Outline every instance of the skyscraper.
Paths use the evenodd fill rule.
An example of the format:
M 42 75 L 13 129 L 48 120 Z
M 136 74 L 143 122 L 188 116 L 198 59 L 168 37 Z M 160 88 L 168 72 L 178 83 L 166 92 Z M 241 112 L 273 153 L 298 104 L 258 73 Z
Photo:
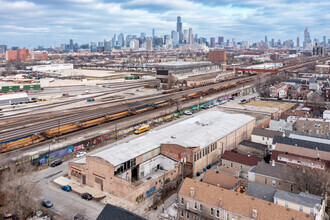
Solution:
M 323 45 L 326 45 L 326 36 L 323 36 Z
M 268 38 L 269 37 L 265 36 L 265 45 L 268 46 Z
M 152 37 L 154 40 L 155 36 L 155 29 L 153 27 L 152 32 Z
M 172 32 L 173 34 L 173 36 L 172 40 L 173 46 L 177 46 L 179 43 L 179 32 L 174 32 L 176 31 Z
M 70 43 L 69 48 L 71 50 L 73 50 L 74 47 L 73 40 L 74 39 L 70 39 Z
M 298 36 L 297 38 L 297 48 L 301 47 L 300 46 L 300 40 Z
M 177 31 L 179 34 L 179 43 L 182 43 L 183 36 L 182 29 L 182 25 L 181 18 L 179 15 L 177 18 Z
M 122 33 L 121 32 L 118 36 L 118 45 L 121 47 L 125 46 L 124 45 L 124 34 Z
M 185 29 L 183 32 L 183 43 L 189 43 L 189 39 L 188 30 Z
M 152 51 L 153 50 L 152 46 L 152 42 L 153 42 L 152 38 L 148 37 L 146 41 L 146 50 L 148 51 Z
M 193 44 L 194 43 L 193 32 L 192 28 L 189 28 L 189 44 Z
M 219 36 L 218 39 L 218 43 L 219 45 L 223 44 L 224 40 L 224 37 L 223 36 Z
M 310 32 L 309 34 L 308 29 L 307 27 L 304 31 L 304 38 L 303 47 L 305 48 L 309 45 L 307 44 L 311 44 Z
M 212 37 L 210 39 L 210 47 L 213 48 L 215 47 L 215 39 L 216 38 Z

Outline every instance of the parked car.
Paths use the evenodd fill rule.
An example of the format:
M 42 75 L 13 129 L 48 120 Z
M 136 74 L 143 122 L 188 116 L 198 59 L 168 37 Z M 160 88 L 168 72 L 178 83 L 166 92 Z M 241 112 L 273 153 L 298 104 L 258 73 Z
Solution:
M 12 212 L 8 211 L 4 213 L 3 214 L 3 218 L 6 219 L 15 219 L 15 214 Z M 0 218 L 1 220 L 1 216 L 0 214 Z
M 79 152 L 76 156 L 77 158 L 82 157 L 86 155 L 86 152 Z
M 46 200 L 43 200 L 41 204 L 43 204 L 41 205 L 47 208 L 49 208 L 53 206 L 52 202 L 50 200 L 44 199 Z
M 61 164 L 62 164 L 62 160 L 58 160 L 54 162 L 51 164 L 51 167 L 55 167 Z
M 68 192 L 72 191 L 72 189 L 70 185 L 64 185 L 60 188 L 63 190 Z
M 192 115 L 192 112 L 188 110 L 187 110 L 183 113 L 186 115 Z
M 238 103 L 240 104 L 244 104 L 248 101 L 245 99 L 241 99 L 241 101 L 240 99 Z
M 86 200 L 92 200 L 92 195 L 88 194 L 90 193 L 85 193 L 83 194 L 82 194 L 81 198 L 85 199 Z

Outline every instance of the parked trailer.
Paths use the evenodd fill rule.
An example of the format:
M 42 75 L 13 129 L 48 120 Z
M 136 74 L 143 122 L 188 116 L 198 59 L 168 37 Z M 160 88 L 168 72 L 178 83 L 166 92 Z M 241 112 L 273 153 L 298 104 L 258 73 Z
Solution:
M 34 135 L 32 136 L 31 136 L 21 139 L 12 142 L 1 144 L 0 147 L 0 152 L 2 153 L 10 151 L 15 149 L 22 148 L 29 145 L 40 142 L 44 140 L 45 140 L 45 138 L 41 136 Z
M 73 131 L 75 131 L 79 129 L 79 125 L 75 124 L 68 124 L 70 125 L 66 125 L 55 128 L 49 129 L 43 132 L 43 133 L 47 138 L 51 138 L 57 136 L 59 136 L 63 134 L 69 133 Z
M 85 127 L 89 127 L 103 123 L 106 121 L 106 117 L 103 117 L 95 119 L 80 123 L 80 127 L 87 128 Z
M 106 117 L 110 120 L 113 120 L 125 117 L 131 115 L 131 112 L 129 111 L 125 111 L 123 112 L 122 112 L 114 114 L 108 116 Z

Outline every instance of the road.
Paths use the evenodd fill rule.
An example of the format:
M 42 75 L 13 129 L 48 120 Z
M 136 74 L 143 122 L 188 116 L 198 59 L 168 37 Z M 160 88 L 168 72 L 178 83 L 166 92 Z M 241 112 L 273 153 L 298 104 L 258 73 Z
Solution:
M 66 174 L 68 169 L 68 162 L 63 162 L 63 164 L 54 168 L 50 167 L 41 171 L 37 172 L 33 174 L 33 180 L 37 183 L 40 190 L 37 200 L 41 201 L 44 199 L 49 199 L 53 203 L 53 207 L 49 210 L 61 216 L 66 219 L 71 219 L 76 213 L 80 213 L 84 215 L 89 219 L 92 220 L 96 219 L 99 214 L 102 210 L 105 204 L 91 200 L 91 201 L 84 200 L 77 194 L 73 192 L 66 192 L 60 189 L 60 186 L 52 182 L 55 179 Z

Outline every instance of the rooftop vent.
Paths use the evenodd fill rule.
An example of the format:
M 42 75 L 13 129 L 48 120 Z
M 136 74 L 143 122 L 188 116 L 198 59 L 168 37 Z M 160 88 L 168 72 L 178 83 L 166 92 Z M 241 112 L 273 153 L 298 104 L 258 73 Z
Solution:
M 256 219 L 257 217 L 257 210 L 253 209 L 252 212 L 252 218 Z
M 192 186 L 190 189 L 190 197 L 194 197 L 194 188 Z

